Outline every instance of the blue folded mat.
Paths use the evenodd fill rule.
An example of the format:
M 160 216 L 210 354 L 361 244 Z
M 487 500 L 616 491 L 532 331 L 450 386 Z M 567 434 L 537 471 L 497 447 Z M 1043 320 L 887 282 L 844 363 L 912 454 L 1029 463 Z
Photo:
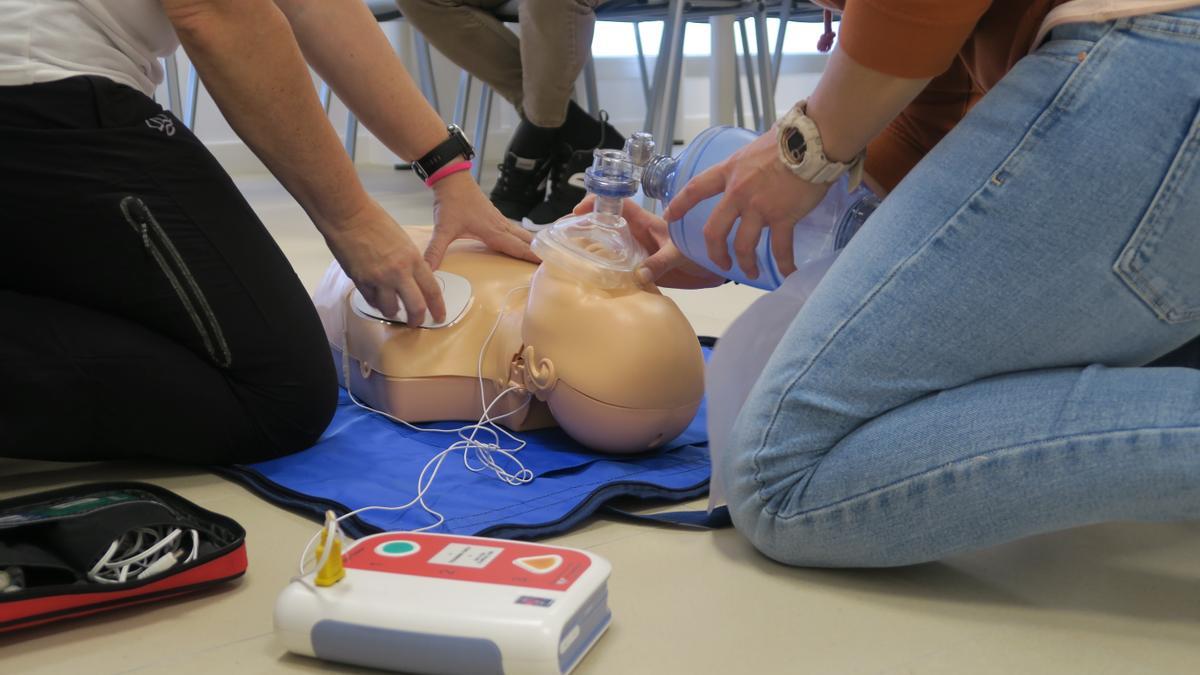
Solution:
M 446 519 L 434 532 L 528 539 L 555 535 L 570 530 L 615 498 L 628 496 L 679 501 L 706 495 L 710 476 L 705 409 L 703 403 L 695 419 L 679 437 L 658 451 L 634 456 L 608 456 L 586 451 L 559 429 L 517 433 L 528 444 L 516 455 L 536 476 L 531 482 L 514 486 L 500 481 L 491 471 L 473 472 L 464 467 L 461 451 L 447 456 L 424 500 Z M 315 446 L 293 455 L 255 464 L 216 468 L 218 472 L 244 484 L 267 500 L 320 521 L 328 508 L 340 514 L 369 505 L 394 506 L 409 502 L 415 495 L 418 475 L 427 462 L 459 437 L 452 434 L 414 431 L 356 406 L 343 389 L 333 421 Z M 357 538 L 382 531 L 415 529 L 432 524 L 436 520 L 417 505 L 401 512 L 373 510 L 346 519 L 340 524 L 349 535 Z M 461 423 L 427 423 L 420 426 L 443 429 L 460 427 Z M 703 348 L 706 361 L 711 348 Z

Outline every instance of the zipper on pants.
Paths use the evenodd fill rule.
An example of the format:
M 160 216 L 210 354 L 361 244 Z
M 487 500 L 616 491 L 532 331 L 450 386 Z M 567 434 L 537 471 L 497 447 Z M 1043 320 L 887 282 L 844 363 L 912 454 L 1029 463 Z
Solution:
M 219 323 L 204 294 L 179 252 L 144 202 L 136 196 L 130 195 L 121 199 L 120 208 L 126 220 L 141 239 L 143 246 L 156 262 L 177 295 L 192 321 L 212 361 L 219 367 L 227 368 L 231 365 L 232 357 Z

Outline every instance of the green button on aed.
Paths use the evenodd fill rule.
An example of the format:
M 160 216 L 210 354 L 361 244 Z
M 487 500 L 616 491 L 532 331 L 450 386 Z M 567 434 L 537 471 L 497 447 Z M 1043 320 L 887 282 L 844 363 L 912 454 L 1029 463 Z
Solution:
M 390 557 L 403 557 L 417 552 L 421 548 L 418 544 L 414 542 L 406 540 L 394 540 L 380 544 L 375 550 L 377 554 Z

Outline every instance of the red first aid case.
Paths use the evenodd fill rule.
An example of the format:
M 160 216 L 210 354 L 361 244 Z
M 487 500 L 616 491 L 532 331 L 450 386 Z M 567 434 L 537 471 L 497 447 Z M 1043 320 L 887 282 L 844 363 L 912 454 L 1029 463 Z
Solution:
M 174 597 L 228 582 L 243 575 L 247 566 L 244 529 L 232 519 L 204 509 L 161 487 L 142 483 L 126 482 L 82 485 L 0 501 L 0 633 Z

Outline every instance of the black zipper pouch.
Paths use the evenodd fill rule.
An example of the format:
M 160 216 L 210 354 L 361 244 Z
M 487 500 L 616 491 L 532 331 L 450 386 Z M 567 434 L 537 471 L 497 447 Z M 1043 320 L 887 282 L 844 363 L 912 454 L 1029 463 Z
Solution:
M 214 586 L 241 576 L 246 570 L 245 530 L 232 519 L 201 508 L 166 489 L 149 484 L 128 482 L 82 485 L 0 501 L 0 633 L 172 597 Z

